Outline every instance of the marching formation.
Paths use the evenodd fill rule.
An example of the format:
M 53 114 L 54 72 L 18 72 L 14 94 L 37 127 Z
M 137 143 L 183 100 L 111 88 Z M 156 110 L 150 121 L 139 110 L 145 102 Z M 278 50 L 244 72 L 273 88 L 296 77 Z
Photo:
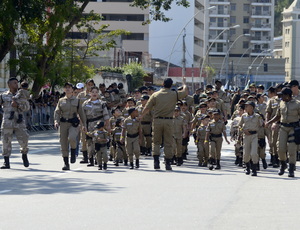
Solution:
M 197 89 L 193 96 L 188 95 L 188 88 L 184 77 L 182 81 L 182 86 L 177 89 L 172 89 L 173 83 L 172 78 L 166 78 L 162 88 L 158 90 L 151 86 L 143 86 L 128 95 L 121 84 L 114 83 L 108 87 L 101 83 L 98 88 L 92 79 L 87 80 L 85 84 L 79 82 L 75 87 L 70 83 L 64 83 L 64 93 L 59 96 L 54 114 L 54 126 L 58 129 L 62 155 L 64 164 L 62 170 L 70 170 L 70 164 L 75 163 L 80 149 L 84 158 L 79 162 L 93 168 L 96 164 L 99 170 L 108 170 L 108 161 L 113 161 L 116 168 L 122 163 L 132 169 L 140 167 L 140 155 L 153 156 L 154 162 L 154 169 L 160 169 L 160 155 L 163 148 L 165 169 L 172 170 L 172 165 L 181 166 L 187 158 L 189 141 L 194 141 L 197 147 L 198 167 L 207 167 L 211 170 L 220 170 L 223 138 L 227 143 L 233 142 L 236 159 L 234 163 L 239 167 L 245 168 L 245 174 L 255 176 L 260 169 L 260 162 L 265 170 L 269 167 L 279 168 L 278 175 L 283 175 L 288 168 L 288 177 L 295 177 L 294 173 L 300 141 L 300 105 L 299 82 L 295 80 L 269 87 L 266 91 L 263 85 L 250 84 L 249 89 L 232 91 L 228 90 L 222 90 L 222 82 L 217 80 L 214 85 L 206 85 L 206 89 Z M 22 82 L 20 89 L 17 78 L 10 78 L 8 82 L 8 91 L 1 94 L 0 101 L 3 110 L 2 133 L 4 164 L 0 169 L 10 169 L 11 144 L 14 133 L 20 145 L 24 167 L 29 167 L 28 152 L 28 135 L 23 115 L 29 108 L 29 98 L 28 83 Z M 269 143 L 271 160 L 269 165 L 266 161 L 266 143 Z M 230 142 L 226 134 L 226 124 L 230 129 Z

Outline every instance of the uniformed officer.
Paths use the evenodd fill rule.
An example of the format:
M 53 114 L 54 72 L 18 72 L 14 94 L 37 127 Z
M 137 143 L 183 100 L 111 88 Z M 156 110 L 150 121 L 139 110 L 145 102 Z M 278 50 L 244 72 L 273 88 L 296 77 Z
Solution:
M 187 79 L 183 78 L 183 90 L 178 92 L 171 89 L 173 82 L 171 78 L 168 78 L 164 80 L 163 88 L 156 92 L 152 94 L 144 109 L 142 113 L 142 117 L 146 114 L 151 110 L 153 110 L 154 117 L 153 124 L 153 145 L 154 169 L 159 169 L 160 167 L 159 159 L 160 153 L 160 146 L 162 142 L 162 138 L 164 138 L 164 150 L 166 162 L 166 170 L 172 170 L 171 163 L 173 156 L 172 146 L 173 144 L 173 115 L 174 111 L 177 101 L 184 98 L 187 94 L 186 80 Z
M 257 166 L 259 157 L 257 151 L 258 153 L 258 136 L 257 134 L 259 129 L 262 125 L 263 121 L 260 115 L 259 114 L 254 112 L 255 107 L 255 103 L 251 101 L 249 101 L 245 103 L 245 111 L 246 111 L 241 117 L 239 124 L 240 129 L 243 134 L 243 146 L 244 152 L 243 159 L 246 165 L 246 175 L 250 175 L 250 161 L 251 159 L 253 163 L 252 166 L 252 176 L 257 176 Z
M 0 99 L 0 104 L 3 110 L 2 131 L 1 130 L 2 136 L 2 154 L 4 157 L 4 164 L 0 169 L 10 169 L 10 163 L 9 158 L 11 154 L 12 148 L 12 144 L 13 134 L 15 134 L 20 146 L 20 151 L 22 154 L 23 165 L 28 168 L 29 164 L 27 155 L 28 151 L 28 140 L 29 136 L 27 132 L 26 127 L 25 121 L 23 118 L 22 122 L 18 123 L 17 122 L 18 117 L 16 115 L 13 119 L 9 119 L 12 108 L 17 108 L 20 112 L 24 112 L 28 111 L 30 107 L 28 101 L 23 100 L 18 103 L 12 99 L 17 94 L 18 90 L 18 80 L 15 78 L 11 78 L 7 81 L 9 90 L 1 94 Z
M 70 83 L 65 83 L 64 87 L 64 91 L 66 96 L 61 98 L 58 103 L 54 112 L 54 124 L 57 129 L 59 128 L 61 149 L 62 154 L 65 165 L 62 169 L 65 170 L 70 170 L 69 161 L 68 159 L 69 155 L 69 144 L 71 149 L 71 163 L 76 163 L 76 151 L 77 143 L 78 127 L 80 122 L 77 115 L 79 115 L 83 126 L 82 127 L 85 131 L 86 118 L 84 112 L 83 114 L 82 106 L 79 99 L 73 96 L 73 85 Z
M 135 154 L 136 162 L 136 168 L 139 168 L 140 147 L 140 145 L 142 138 L 142 131 L 140 121 L 137 120 L 138 113 L 137 109 L 133 107 L 128 110 L 129 115 L 124 121 L 122 132 L 121 140 L 121 144 L 125 142 L 126 151 L 128 155 L 128 158 L 130 162 L 130 169 L 133 169 L 134 165 L 133 164 L 133 157 Z
M 227 118 L 227 114 L 230 115 L 230 106 L 231 102 L 230 97 L 227 95 L 228 94 L 221 89 L 222 85 L 222 82 L 220 80 L 216 80 L 215 83 L 215 88 L 218 94 L 218 98 L 222 100 L 224 103 L 225 108 L 226 112 L 226 117 L 225 121 L 226 121 L 228 117 Z
M 78 94 L 77 98 L 81 99 L 80 100 L 80 103 L 83 104 L 83 102 L 89 99 L 90 98 L 90 94 L 91 88 L 95 86 L 94 80 L 92 79 L 88 79 L 86 82 L 86 90 Z M 80 161 L 81 164 L 88 163 L 88 157 L 87 148 L 86 139 L 86 135 L 83 130 L 81 133 L 81 151 L 83 155 L 83 157 L 82 161 Z
M 93 130 L 96 124 L 101 121 L 105 122 L 105 128 L 109 133 L 110 131 L 109 116 L 107 108 L 105 102 L 99 99 L 99 88 L 95 86 L 91 88 L 90 97 L 91 98 L 87 100 L 82 104 L 82 108 L 86 118 L 86 128 L 88 132 Z M 88 136 L 86 136 L 86 140 L 88 153 L 88 156 L 90 163 L 88 166 L 94 166 L 95 145 L 94 144 L 92 139 Z
M 278 152 L 281 165 L 278 175 L 283 175 L 287 166 L 286 162 L 287 156 L 287 152 L 289 157 L 289 172 L 288 177 L 294 177 L 294 173 L 296 161 L 296 157 L 297 145 L 300 141 L 299 125 L 300 115 L 300 102 L 292 98 L 292 90 L 286 87 L 281 90 L 282 97 L 282 101 L 280 103 L 275 117 L 267 122 L 266 125 L 268 125 L 279 120 L 280 120 L 280 126 L 278 144 Z

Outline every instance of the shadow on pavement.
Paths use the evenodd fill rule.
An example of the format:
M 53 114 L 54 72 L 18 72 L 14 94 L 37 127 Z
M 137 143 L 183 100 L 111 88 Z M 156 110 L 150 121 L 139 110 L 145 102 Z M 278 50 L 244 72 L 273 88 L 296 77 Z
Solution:
M 96 192 L 116 192 L 123 188 L 119 187 L 111 187 L 107 184 L 99 183 L 92 182 L 86 179 L 74 178 L 63 178 L 55 177 L 55 178 L 44 175 L 34 175 L 36 176 L 16 177 L 18 178 L 1 179 L 0 184 L 0 189 L 10 191 L 2 195 L 21 195 L 44 194 L 55 194 L 59 193 L 66 194 L 77 194 L 91 191 Z

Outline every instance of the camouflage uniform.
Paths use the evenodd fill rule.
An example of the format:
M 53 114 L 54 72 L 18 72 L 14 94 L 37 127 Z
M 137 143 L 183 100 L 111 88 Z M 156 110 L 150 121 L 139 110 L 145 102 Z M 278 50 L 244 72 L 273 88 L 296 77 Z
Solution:
M 12 108 L 11 104 L 15 95 L 11 92 L 9 91 L 5 91 L 7 92 L 2 93 L 0 99 L 0 106 L 1 104 L 3 110 L 2 131 L 2 150 L 3 148 L 2 155 L 5 157 L 9 157 L 11 154 L 12 149 L 12 145 L 13 133 L 15 133 L 15 134 L 20 146 L 20 151 L 23 155 L 28 153 L 28 143 L 29 135 L 27 132 L 26 125 L 24 119 L 21 123 L 17 123 L 17 118 L 15 115 L 14 119 L 10 120 L 9 119 Z M 28 101 L 26 100 L 21 100 L 23 101 L 18 104 L 17 110 L 21 112 L 25 112 L 29 110 L 30 106 Z

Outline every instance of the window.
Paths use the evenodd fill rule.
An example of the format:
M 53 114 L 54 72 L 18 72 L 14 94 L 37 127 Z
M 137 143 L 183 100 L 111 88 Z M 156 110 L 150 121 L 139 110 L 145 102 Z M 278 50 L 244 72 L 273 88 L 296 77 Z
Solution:
M 216 18 L 215 17 L 211 17 L 210 20 L 210 22 L 214 23 L 215 21 L 216 23 Z
M 245 17 L 244 16 L 243 21 L 244 24 L 248 24 L 249 22 L 249 17 Z
M 83 32 L 70 32 L 66 35 L 66 39 L 86 39 L 88 38 L 88 34 Z
M 249 47 L 249 42 L 245 41 L 243 41 L 243 49 L 248 49 Z
M 217 52 L 223 52 L 223 43 L 217 43 Z
M 122 40 L 144 40 L 144 34 L 142 33 L 132 33 L 128 35 L 122 35 Z
M 236 16 L 231 16 L 230 19 L 230 23 L 232 24 L 236 24 Z
M 131 14 L 133 15 L 129 14 L 128 15 L 120 14 L 102 14 L 103 20 L 104 21 L 144 21 L 144 15 L 136 14 L 137 15 Z
M 231 3 L 231 11 L 236 11 L 236 3 Z
M 243 6 L 243 10 L 247 12 L 251 11 L 250 10 L 250 4 L 244 4 Z
M 250 33 L 249 29 L 243 29 L 243 34 L 250 34 Z
M 232 36 L 236 34 L 236 29 L 230 29 L 230 36 Z
M 268 72 L 268 64 L 266 63 L 264 63 L 264 72 Z
M 298 19 L 300 19 L 300 13 L 298 16 Z

